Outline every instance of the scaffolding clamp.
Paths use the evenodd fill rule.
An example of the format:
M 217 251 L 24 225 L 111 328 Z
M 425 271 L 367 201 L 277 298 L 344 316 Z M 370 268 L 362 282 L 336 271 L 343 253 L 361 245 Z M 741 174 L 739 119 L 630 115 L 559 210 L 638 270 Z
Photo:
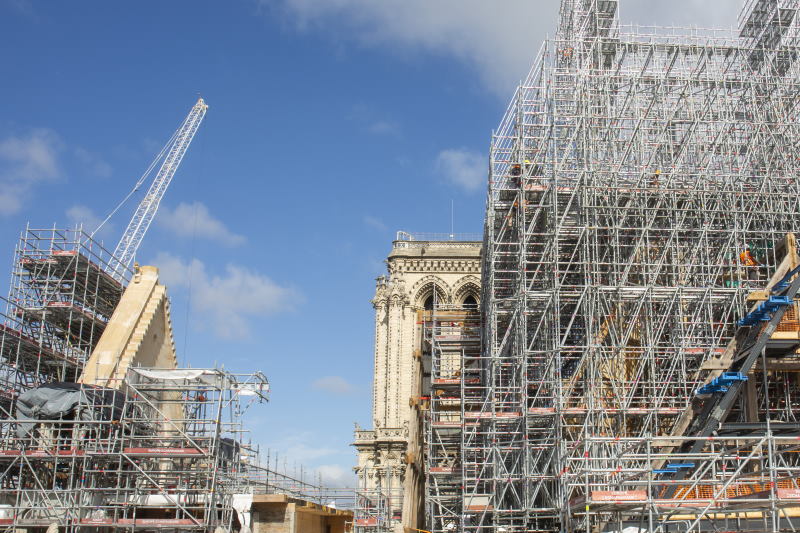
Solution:
M 738 382 L 744 382 L 748 379 L 746 375 L 739 372 L 723 372 L 721 375 L 715 378 L 709 383 L 698 389 L 696 393 L 697 396 L 707 395 L 726 392 L 733 383 Z
M 738 322 L 738 326 L 751 326 L 761 322 L 766 322 L 770 320 L 772 313 L 781 307 L 792 304 L 792 299 L 787 296 L 780 296 L 770 295 L 767 300 L 763 301 L 757 307 Z

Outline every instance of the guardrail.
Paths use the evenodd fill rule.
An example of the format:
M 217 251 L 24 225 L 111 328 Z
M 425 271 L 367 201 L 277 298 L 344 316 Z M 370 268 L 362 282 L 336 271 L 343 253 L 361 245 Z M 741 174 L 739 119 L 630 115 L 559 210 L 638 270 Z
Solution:
M 397 231 L 396 241 L 402 241 L 406 242 L 410 241 L 445 242 L 451 241 L 460 242 L 481 242 L 484 236 L 480 233 L 413 233 L 402 231 Z

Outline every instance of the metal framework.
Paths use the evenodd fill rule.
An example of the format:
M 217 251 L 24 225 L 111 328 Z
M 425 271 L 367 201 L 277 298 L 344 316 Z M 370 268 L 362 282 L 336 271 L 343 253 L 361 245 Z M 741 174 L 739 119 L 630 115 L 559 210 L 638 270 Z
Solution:
M 17 407 L 13 417 L 0 420 L 0 526 L 13 529 L 58 526 L 63 532 L 99 528 L 195 530 L 211 531 L 220 526 L 230 532 L 236 520 L 236 496 L 251 493 L 266 477 L 255 449 L 247 445 L 240 417 L 248 404 L 266 400 L 269 385 L 262 374 L 237 375 L 218 369 L 131 369 L 121 389 L 79 385 L 73 389 L 78 398 L 73 407 L 57 415 L 23 416 Z
M 459 306 L 439 304 L 434 291 L 434 310 L 422 312 L 423 336 L 423 358 L 430 357 L 430 382 L 427 411 L 425 418 L 424 457 L 426 488 L 426 522 L 429 530 L 434 533 L 445 533 L 457 530 L 463 509 L 462 488 L 463 484 L 461 448 L 463 436 L 477 427 L 478 421 L 473 417 L 475 399 L 464 395 L 464 385 L 472 385 L 478 378 L 475 364 L 480 353 L 480 316 L 476 306 Z
M 50 381 L 74 381 L 80 373 L 86 360 L 99 339 L 124 290 L 123 282 L 132 274 L 127 270 L 120 272 L 122 283 L 105 272 L 112 262 L 112 255 L 79 227 L 72 229 L 35 229 L 28 226 L 21 235 L 15 250 L 11 284 L 5 314 L 0 317 L 0 386 L 2 390 L 0 406 L 5 410 L 18 391 Z
M 136 253 L 150 225 L 155 217 L 161 201 L 172 179 L 188 149 L 209 107 L 200 97 L 182 123 L 136 185 L 134 191 L 141 186 L 154 167 L 163 157 L 163 161 L 146 194 L 138 206 L 113 254 L 116 262 L 110 265 L 108 270 L 115 279 L 122 280 L 124 276 L 124 272 L 130 268 Z
M 795 355 L 765 353 L 753 370 L 735 377 L 748 383 L 716 430 L 698 447 L 696 421 L 704 403 L 697 390 L 714 384 L 727 389 L 722 372 L 735 364 L 737 321 L 748 312 L 747 296 L 773 282 L 797 244 L 786 234 L 800 227 L 798 98 L 800 94 L 797 0 L 747 0 L 740 18 L 740 31 L 625 28 L 617 23 L 617 0 L 563 0 L 557 38 L 546 42 L 529 76 L 517 90 L 492 142 L 483 270 L 483 347 L 474 360 L 479 379 L 462 379 L 462 398 L 475 398 L 474 412 L 464 412 L 461 451 L 463 489 L 459 531 L 485 533 L 547 531 L 796 531 L 800 507 L 797 409 L 800 366 Z M 780 328 L 797 338 L 797 307 L 792 304 Z
M 352 495 L 306 480 L 304 474 L 290 476 L 268 457 L 263 465 L 257 448 L 249 444 L 241 420 L 248 405 L 266 400 L 269 385 L 262 373 L 236 374 L 217 369 L 132 369 L 123 384 L 109 383 L 107 387 L 76 384 L 85 363 L 100 338 L 123 293 L 130 271 L 117 270 L 122 282 L 109 275 L 109 266 L 120 267 L 119 261 L 81 229 L 27 229 L 22 233 L 15 251 L 11 286 L 0 328 L 0 532 L 59 527 L 61 531 L 108 529 L 232 531 L 232 526 L 243 530 L 245 516 L 238 515 L 251 493 L 281 493 L 323 505 L 335 500 L 340 507 L 352 507 Z M 67 411 L 53 416 L 50 406 L 37 408 L 34 419 L 19 410 L 27 395 L 52 388 L 77 394 L 78 402 Z
M 374 488 L 356 487 L 355 493 L 354 520 L 354 531 L 361 533 L 394 533 L 401 522 L 399 517 L 395 515 L 393 510 L 397 508 L 398 502 L 403 502 L 403 487 L 388 488 L 380 485 Z

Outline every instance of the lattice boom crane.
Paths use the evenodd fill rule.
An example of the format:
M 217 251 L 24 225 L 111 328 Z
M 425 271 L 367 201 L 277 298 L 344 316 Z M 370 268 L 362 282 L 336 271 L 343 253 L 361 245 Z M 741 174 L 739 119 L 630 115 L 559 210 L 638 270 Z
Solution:
M 161 201 L 170 183 L 205 115 L 208 107 L 200 97 L 183 122 L 137 185 L 134 191 L 143 183 L 149 173 L 158 161 L 163 157 L 163 162 L 147 193 L 138 206 L 114 252 L 115 261 L 109 262 L 109 271 L 114 278 L 121 281 L 124 277 L 124 272 L 129 268 L 146 232 L 155 216 Z

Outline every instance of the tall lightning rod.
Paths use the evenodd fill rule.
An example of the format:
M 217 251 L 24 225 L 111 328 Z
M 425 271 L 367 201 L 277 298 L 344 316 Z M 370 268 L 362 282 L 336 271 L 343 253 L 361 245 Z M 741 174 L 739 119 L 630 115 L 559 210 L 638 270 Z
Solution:
M 114 252 L 114 259 L 109 264 L 108 271 L 118 281 L 123 281 L 125 271 L 129 268 L 142 241 L 157 212 L 161 201 L 174 175 L 198 129 L 206 113 L 208 106 L 200 97 L 183 122 L 151 166 L 154 167 L 160 157 L 166 153 L 162 164 L 147 192 L 137 208 Z

